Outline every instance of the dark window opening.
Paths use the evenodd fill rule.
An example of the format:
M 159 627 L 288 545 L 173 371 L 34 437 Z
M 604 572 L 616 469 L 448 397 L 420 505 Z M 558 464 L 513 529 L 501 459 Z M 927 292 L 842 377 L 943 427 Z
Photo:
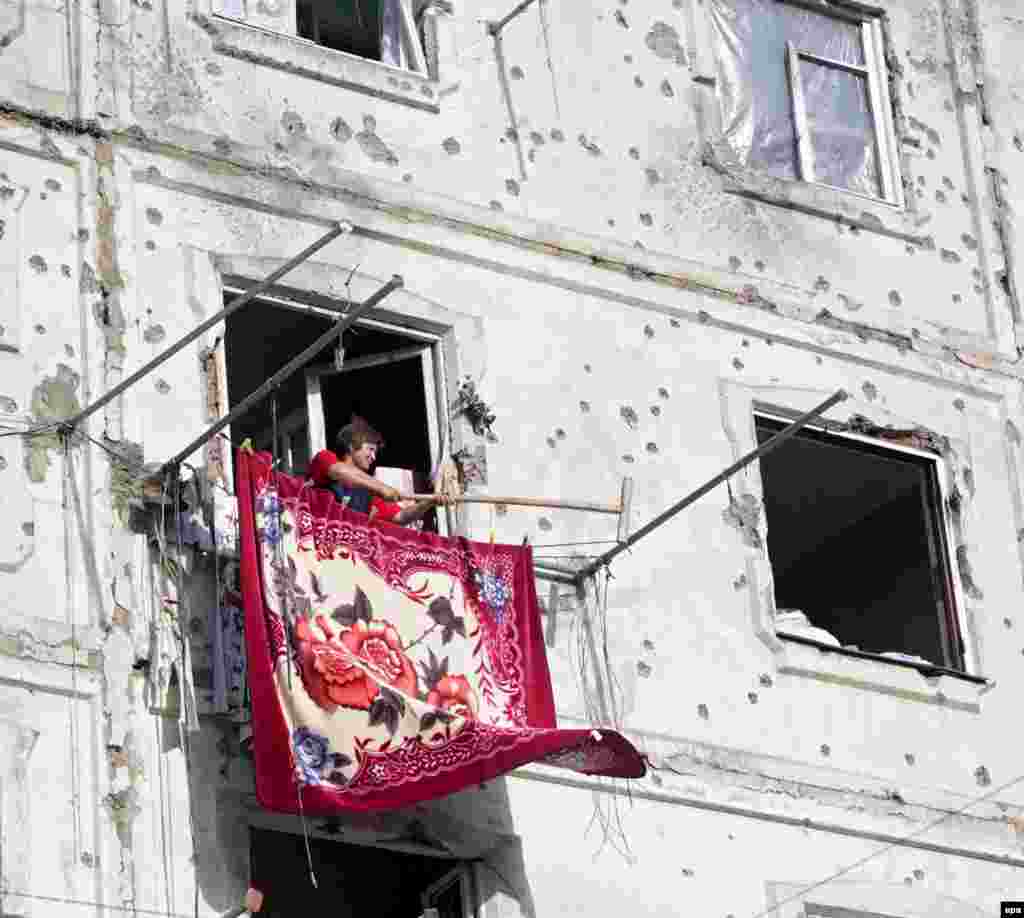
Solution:
M 768 538 L 780 634 L 795 620 L 794 635 L 821 638 L 820 631 L 800 630 L 800 611 L 812 626 L 835 638 L 838 645 L 868 653 L 901 655 L 958 671 L 964 670 L 963 651 L 955 609 L 935 463 L 927 458 L 806 428 L 760 460 Z M 782 422 L 756 417 L 757 440 L 761 444 L 785 426 Z
M 329 346 L 278 388 L 278 434 L 277 453 L 282 471 L 304 477 L 317 446 L 312 440 L 311 430 L 322 424 L 326 448 L 334 450 L 336 433 L 356 414 L 368 421 L 384 438 L 384 447 L 378 451 L 378 465 L 412 470 L 416 492 L 432 491 L 431 472 L 433 467 L 428 414 L 430 410 L 421 361 L 410 355 L 429 346 L 393 331 L 357 325 L 343 335 L 344 356 L 343 371 L 320 377 L 320 398 L 309 399 L 306 370 L 333 364 L 336 348 Z M 325 316 L 255 300 L 226 320 L 225 355 L 229 403 L 232 408 L 334 324 Z M 231 426 L 231 439 L 236 445 L 251 437 L 255 449 L 273 451 L 271 403 L 269 396 Z M 431 513 L 424 521 L 424 529 L 437 532 L 436 513 Z
M 462 879 L 457 862 L 452 859 L 349 844 L 316 838 L 310 838 L 310 855 L 318 886 L 313 888 L 302 835 L 252 828 L 250 853 L 252 883 L 264 893 L 264 903 L 260 913 L 261 918 L 294 918 L 301 915 L 328 915 L 332 918 L 419 918 L 429 908 L 437 909 L 437 918 L 464 918 Z M 431 895 L 431 889 L 443 888 L 442 898 Z
M 297 32 L 299 36 L 326 47 L 397 66 L 401 65 L 401 48 L 403 28 L 402 0 L 297 0 Z

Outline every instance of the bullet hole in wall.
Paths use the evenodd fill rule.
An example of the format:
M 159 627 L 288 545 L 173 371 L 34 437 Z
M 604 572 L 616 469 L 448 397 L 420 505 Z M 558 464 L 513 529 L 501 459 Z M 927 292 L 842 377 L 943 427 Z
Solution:
M 773 686 L 773 679 L 769 674 L 765 673 L 760 675 L 759 680 L 759 684 L 763 687 L 769 688 Z
M 650 411 L 651 415 L 655 417 L 659 417 L 661 413 L 661 408 L 657 405 L 650 406 Z
M 643 649 L 649 652 L 654 651 L 655 647 L 653 642 L 648 639 L 644 639 L 642 643 Z
M 1013 620 L 1008 617 L 1004 617 L 1003 621 L 1004 625 L 1008 630 L 1013 628 Z
M 624 454 L 622 457 L 622 461 L 628 464 L 633 464 L 635 461 L 634 457 L 630 454 Z
M 28 263 L 30 267 L 35 273 L 40 275 L 44 274 L 48 271 L 48 267 L 47 263 L 43 257 L 37 254 L 34 254 L 29 258 Z
M 641 76 L 635 74 L 633 80 L 635 86 L 638 88 L 643 88 L 645 84 Z
M 643 330 L 644 336 L 649 339 L 655 338 L 655 331 L 653 327 L 649 324 L 645 324 Z
M 829 281 L 821 275 L 819 275 L 814 284 L 815 291 L 822 293 L 826 293 L 831 289 L 831 285 Z
M 961 412 L 965 410 L 966 406 L 964 401 L 962 398 L 958 398 L 953 401 L 953 405 L 955 409 Z
M 696 710 L 699 717 L 704 720 L 709 720 L 709 710 L 706 704 L 702 703 L 699 703 Z
M 636 430 L 638 426 L 639 420 L 637 413 L 631 406 L 625 405 L 620 407 L 620 417 L 630 430 Z
M 333 138 L 340 143 L 347 143 L 353 136 L 354 132 L 350 126 L 343 117 L 339 116 L 332 120 L 329 130 Z M 457 144 L 453 137 L 448 139 L 451 140 Z M 458 152 L 457 148 L 454 152 Z
M 165 395 L 171 391 L 171 386 L 165 379 L 160 378 L 155 381 L 155 387 L 158 393 Z
M 588 363 L 584 364 L 583 368 L 585 372 L 590 373 L 592 372 L 592 366 Z
M 652 673 L 652 669 L 650 665 L 643 661 L 637 661 L 636 666 L 638 675 L 642 678 L 648 678 Z
M 650 454 L 657 454 L 659 450 L 657 444 L 652 441 L 645 444 L 646 451 Z
M 614 18 L 617 24 L 626 29 L 628 29 L 629 25 L 627 20 L 622 11 L 617 9 L 615 12 Z
M 640 157 L 640 150 L 634 146 L 629 148 L 628 155 L 635 160 L 638 160 Z
M 747 697 L 750 704 L 757 704 L 759 699 L 757 693 L 753 691 L 747 692 Z
M 987 787 L 991 785 L 992 781 L 990 774 L 986 766 L 981 765 L 975 770 L 974 774 L 976 782 L 980 787 Z
M 509 75 L 512 80 L 523 80 L 525 75 L 521 66 L 513 65 L 509 71 Z
M 735 591 L 740 591 L 747 585 L 748 581 L 745 574 L 741 574 L 736 578 L 734 579 L 732 585 Z
M 915 755 L 909 752 L 904 754 L 905 763 L 909 766 L 913 766 L 916 761 Z
M 670 396 L 668 390 L 664 387 L 658 387 L 658 394 L 660 398 L 667 400 Z
M 729 268 L 734 271 L 739 270 L 742 265 L 741 259 L 734 255 L 731 255 L 728 260 Z
M 651 214 L 647 212 L 641 212 L 639 215 L 639 219 L 642 224 L 646 227 L 651 227 L 653 224 L 653 218 Z
M 874 401 L 878 396 L 877 387 L 869 381 L 865 381 L 862 386 L 862 391 L 865 397 L 869 401 Z
M 564 142 L 565 140 L 564 132 L 561 129 L 555 128 L 550 131 L 550 136 L 553 141 L 558 142 Z
M 744 363 L 737 357 L 733 357 L 732 364 L 733 368 L 737 371 L 742 371 L 745 367 Z
M 894 307 L 898 307 L 902 306 L 902 298 L 899 292 L 895 290 L 891 290 L 888 295 L 889 302 Z
M 505 181 L 506 192 L 512 196 L 519 196 L 520 192 L 520 185 L 515 179 L 510 178 Z
M 589 402 L 584 400 L 579 401 L 579 406 L 581 413 L 588 413 L 592 410 Z
M 546 438 L 547 445 L 552 449 L 556 447 L 556 440 L 550 436 Z
M 652 187 L 657 185 L 660 181 L 660 176 L 656 169 L 647 166 L 644 170 L 645 175 L 648 185 Z
M 163 215 L 159 210 L 153 207 L 148 207 L 145 212 L 146 219 L 151 225 L 158 226 L 162 224 L 163 220 Z
M 667 98 L 673 98 L 675 94 L 671 83 L 665 78 L 660 85 L 660 91 L 663 96 Z
M 831 753 L 831 747 L 827 744 L 822 744 L 820 748 L 820 752 L 823 757 L 829 757 Z
M 538 521 L 538 528 L 542 531 L 546 532 L 550 532 L 553 527 L 552 523 L 548 518 L 544 517 L 540 517 Z
M 502 203 L 496 200 L 490 200 L 489 205 L 490 209 L 496 211 L 500 212 L 504 209 Z

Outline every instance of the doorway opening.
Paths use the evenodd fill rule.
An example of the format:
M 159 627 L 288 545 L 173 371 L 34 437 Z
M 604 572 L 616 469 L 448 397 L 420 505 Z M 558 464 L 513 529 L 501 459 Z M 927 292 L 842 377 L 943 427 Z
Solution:
M 379 467 L 411 472 L 412 486 L 418 493 L 432 490 L 431 474 L 440 457 L 440 422 L 445 407 L 438 337 L 367 319 L 346 330 L 338 347 L 332 344 L 281 385 L 277 393 L 277 454 L 282 472 L 304 478 L 312 457 L 322 449 L 334 450 L 336 433 L 356 415 L 366 420 L 385 440 L 378 453 Z M 233 407 L 337 322 L 337 315 L 276 299 L 256 299 L 227 319 L 224 346 L 229 405 Z M 270 396 L 232 425 L 231 440 L 238 443 L 249 437 L 257 450 L 274 451 Z M 439 532 L 438 514 L 430 513 L 424 522 L 424 530 Z
M 357 845 L 314 837 L 309 839 L 309 853 L 318 886 L 312 886 L 303 836 L 286 832 L 250 828 L 250 854 L 252 883 L 265 894 L 261 918 L 292 918 L 299 915 L 328 915 L 332 918 L 422 918 L 471 918 L 475 910 L 468 866 L 448 856 L 437 856 L 379 847 Z

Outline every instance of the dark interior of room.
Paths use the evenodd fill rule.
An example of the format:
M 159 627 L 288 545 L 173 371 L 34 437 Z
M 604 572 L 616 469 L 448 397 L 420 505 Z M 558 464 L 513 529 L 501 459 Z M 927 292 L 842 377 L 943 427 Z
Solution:
M 295 918 L 301 916 L 321 915 L 333 918 L 418 918 L 423 912 L 422 893 L 457 866 L 454 860 L 314 838 L 310 839 L 310 855 L 318 886 L 313 888 L 302 835 L 252 828 L 250 856 L 253 882 L 265 895 L 260 918 Z M 461 898 L 456 884 L 454 896 L 450 891 L 431 904 L 439 911 L 439 918 L 462 918 Z
M 804 430 L 760 460 L 768 538 L 777 608 L 803 610 L 811 623 L 831 633 L 842 643 L 866 652 L 897 652 L 920 657 L 938 665 L 962 669 L 962 659 L 950 632 L 953 628 L 943 536 L 939 526 L 939 498 L 933 463 L 926 458 L 817 431 Z M 760 444 L 786 425 L 758 417 L 757 434 Z

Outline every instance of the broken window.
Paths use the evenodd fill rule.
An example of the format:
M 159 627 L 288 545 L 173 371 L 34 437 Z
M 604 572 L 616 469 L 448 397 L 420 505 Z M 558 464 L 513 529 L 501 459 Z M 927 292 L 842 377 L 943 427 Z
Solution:
M 340 348 L 331 344 L 304 369 L 283 382 L 277 392 L 277 455 L 281 471 L 304 478 L 313 455 L 325 448 L 333 450 L 337 432 L 357 414 L 383 435 L 384 445 L 378 452 L 378 477 L 402 491 L 432 492 L 431 474 L 440 452 L 439 419 L 443 414 L 440 344 L 433 336 L 374 320 L 361 320 L 343 334 Z M 225 361 L 230 409 L 337 322 L 337 313 L 267 296 L 251 302 L 228 319 L 225 340 Z M 256 449 L 274 452 L 274 422 L 271 398 L 266 398 L 231 426 L 231 440 L 237 444 L 250 437 Z M 429 532 L 448 525 L 445 516 L 432 511 L 423 523 Z
M 859 438 L 806 428 L 760 459 L 770 559 L 775 589 L 777 633 L 783 636 L 863 653 L 878 654 L 903 663 L 964 671 L 964 654 L 956 611 L 936 460 L 920 452 L 878 445 Z M 756 416 L 757 441 L 762 444 L 787 424 L 766 416 Z
M 851 11 L 840 4 L 824 3 L 816 10 L 781 0 L 710 0 L 711 17 L 716 37 L 723 136 L 742 165 L 781 178 L 831 186 L 893 203 L 900 202 L 880 19 Z
M 296 10 L 298 35 L 321 45 L 394 66 L 426 74 L 427 69 L 424 59 L 421 40 L 413 17 L 412 0 L 298 0 Z
M 417 918 L 433 909 L 433 918 L 466 918 L 474 913 L 468 871 L 439 846 L 413 831 L 394 834 L 393 841 L 405 850 L 342 843 L 322 836 L 309 838 L 309 862 L 302 835 L 252 828 L 251 833 L 251 876 L 265 896 L 260 915 L 266 918 L 290 918 L 297 915 L 325 914 L 337 918 L 363 918 L 367 916 L 394 916 L 398 918 Z M 310 883 L 310 868 L 318 880 L 315 887 Z M 323 831 L 338 831 L 337 827 L 327 823 Z

